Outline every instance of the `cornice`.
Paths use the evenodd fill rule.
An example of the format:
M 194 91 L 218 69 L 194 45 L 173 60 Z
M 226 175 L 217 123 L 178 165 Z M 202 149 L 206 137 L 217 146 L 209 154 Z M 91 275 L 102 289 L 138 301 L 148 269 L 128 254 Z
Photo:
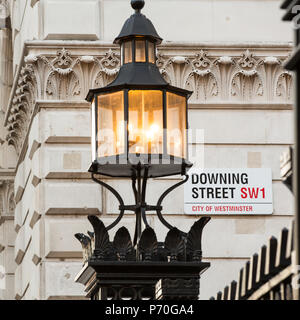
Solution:
M 176 41 L 163 41 L 163 43 L 158 46 L 159 48 L 170 47 L 194 47 L 217 48 L 254 48 L 252 49 L 261 48 L 282 48 L 280 49 L 289 48 L 293 49 L 293 42 L 289 41 L 285 42 L 263 41 L 256 41 L 234 42 L 227 41 L 221 42 L 208 42 Z M 25 45 L 27 48 L 34 47 L 52 47 L 61 48 L 62 46 L 67 47 L 76 47 L 83 48 L 81 47 L 97 48 L 102 47 L 113 48 L 118 48 L 120 46 L 112 44 L 113 40 L 111 41 L 100 41 L 102 40 L 94 41 L 66 40 L 37 40 L 25 41 Z

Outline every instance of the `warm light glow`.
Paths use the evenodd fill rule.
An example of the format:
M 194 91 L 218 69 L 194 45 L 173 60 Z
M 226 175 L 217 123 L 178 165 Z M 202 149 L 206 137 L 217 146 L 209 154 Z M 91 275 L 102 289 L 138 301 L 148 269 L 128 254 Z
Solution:
M 159 133 L 160 129 L 159 125 L 154 123 L 150 126 L 150 130 L 146 131 L 145 134 L 148 141 L 150 142 L 154 141 L 154 138 L 155 140 L 157 134 Z
M 97 135 L 97 145 L 98 149 L 97 151 L 98 157 L 104 157 L 116 155 L 121 154 L 125 152 L 124 144 L 125 140 L 124 136 L 125 132 L 124 115 L 124 95 L 123 91 L 121 91 L 112 93 L 102 94 L 98 96 L 98 104 Z
M 136 146 L 135 151 L 135 153 L 144 153 L 144 148 L 141 146 Z
M 124 59 L 124 64 L 129 63 L 133 62 L 132 61 L 132 41 L 126 41 L 126 43 L 125 41 L 123 45 Z
M 162 92 L 158 90 L 129 90 L 129 121 L 128 125 L 129 137 L 129 152 L 134 153 L 161 154 L 163 151 L 163 113 L 162 109 L 163 97 Z
M 138 62 L 146 62 L 146 57 L 145 44 L 145 40 L 135 40 L 135 49 L 136 47 L 135 56 L 135 61 Z
M 182 145 L 180 141 L 179 141 L 175 143 L 175 147 L 177 148 L 181 148 L 181 144 Z
M 186 98 L 182 96 L 173 93 L 167 92 L 167 152 L 171 155 L 178 157 L 185 158 L 186 156 Z
M 92 141 L 92 161 L 96 160 L 96 127 L 95 110 L 95 99 L 93 99 L 92 104 Z
M 148 41 L 148 59 L 150 63 L 155 63 L 155 47 L 153 42 Z

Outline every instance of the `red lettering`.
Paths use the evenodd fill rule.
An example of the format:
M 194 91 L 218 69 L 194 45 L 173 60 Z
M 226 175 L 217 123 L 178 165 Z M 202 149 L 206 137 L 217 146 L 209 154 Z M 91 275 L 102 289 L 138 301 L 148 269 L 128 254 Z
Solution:
M 262 194 L 262 198 L 265 199 L 265 188 L 260 188 L 262 189 L 256 188 L 251 188 L 247 187 L 249 188 L 241 188 L 241 198 L 245 199 L 249 196 L 250 199 L 254 199 L 253 198 L 257 199 L 259 195 L 260 191 Z
M 241 197 L 244 199 L 247 198 L 247 188 L 241 188 L 241 193 L 242 193 Z
M 248 188 L 249 195 L 252 200 L 253 196 L 256 200 L 258 198 L 259 188 Z

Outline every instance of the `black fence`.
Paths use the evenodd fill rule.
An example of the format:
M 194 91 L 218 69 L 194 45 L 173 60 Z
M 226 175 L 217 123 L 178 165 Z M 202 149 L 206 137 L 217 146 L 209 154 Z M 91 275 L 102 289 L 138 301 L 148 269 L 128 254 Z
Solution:
M 294 300 L 293 291 L 293 284 L 295 280 L 294 276 L 296 273 L 293 256 L 294 256 L 293 244 L 294 224 L 290 230 L 285 228 L 281 232 L 280 239 L 271 237 L 267 245 L 262 246 L 259 253 L 255 253 L 240 271 L 238 281 L 233 281 L 221 291 L 217 293 L 216 297 L 212 297 L 211 300 Z

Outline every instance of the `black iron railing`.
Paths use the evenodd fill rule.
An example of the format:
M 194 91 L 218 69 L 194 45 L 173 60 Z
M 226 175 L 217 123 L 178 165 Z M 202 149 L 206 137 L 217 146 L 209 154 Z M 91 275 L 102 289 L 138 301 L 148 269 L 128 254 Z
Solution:
M 294 276 L 295 275 L 293 243 L 293 234 L 294 232 L 293 227 L 289 230 L 285 228 L 281 231 L 280 238 L 271 237 L 267 245 L 262 246 L 259 253 L 255 253 L 240 271 L 238 281 L 233 281 L 221 291 L 217 293 L 216 297 L 210 298 L 213 300 L 294 300 L 293 289 L 293 285 L 295 281 Z

